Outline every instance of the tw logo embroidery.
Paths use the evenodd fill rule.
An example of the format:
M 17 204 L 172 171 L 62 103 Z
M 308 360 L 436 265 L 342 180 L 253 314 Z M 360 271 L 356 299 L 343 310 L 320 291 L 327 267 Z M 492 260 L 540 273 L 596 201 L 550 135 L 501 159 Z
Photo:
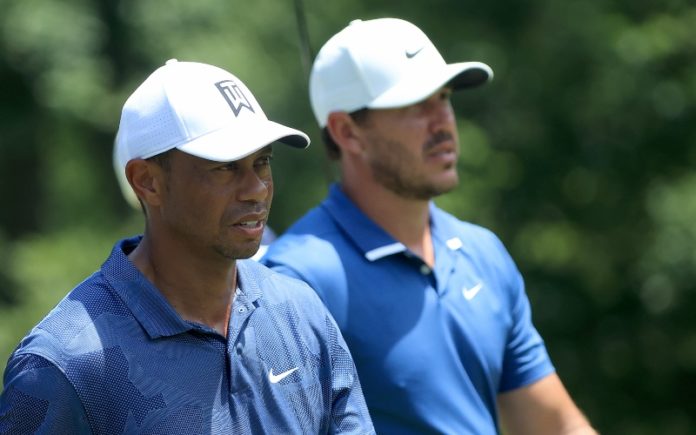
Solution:
M 255 112 L 252 106 L 238 85 L 234 82 L 230 80 L 225 80 L 215 84 L 233 111 L 234 115 L 237 116 L 243 108 L 248 108 L 251 112 Z

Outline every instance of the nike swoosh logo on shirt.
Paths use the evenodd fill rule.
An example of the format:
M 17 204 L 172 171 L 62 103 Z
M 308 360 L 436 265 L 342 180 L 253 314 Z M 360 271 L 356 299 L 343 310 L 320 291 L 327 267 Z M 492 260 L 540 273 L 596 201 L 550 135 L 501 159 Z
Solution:
M 288 370 L 274 376 L 273 369 L 270 370 L 268 374 L 268 378 L 271 383 L 275 384 L 279 382 L 294 372 L 299 369 L 299 367 L 295 367 L 295 368 Z
M 475 287 L 468 288 L 464 287 L 462 290 L 462 293 L 465 299 L 470 300 L 472 300 L 479 292 L 482 288 L 483 287 L 483 283 L 479 282 L 479 283 L 474 286 Z

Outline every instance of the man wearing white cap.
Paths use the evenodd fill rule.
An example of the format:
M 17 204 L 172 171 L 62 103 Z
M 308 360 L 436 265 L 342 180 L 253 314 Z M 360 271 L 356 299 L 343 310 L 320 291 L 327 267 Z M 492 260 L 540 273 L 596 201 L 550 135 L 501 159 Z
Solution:
M 335 323 L 315 293 L 302 282 L 276 273 L 254 261 L 239 261 L 257 252 L 274 192 L 270 164 L 273 141 L 304 149 L 310 142 L 304 133 L 268 120 L 249 89 L 233 74 L 211 65 L 171 60 L 151 74 L 125 102 L 116 141 L 117 162 L 145 211 L 145 235 L 118 242 L 101 269 L 76 287 L 22 341 L 8 361 L 0 404 L 0 432 L 12 434 L 121 434 L 374 433 L 350 353 Z
M 519 271 L 500 241 L 489 230 L 461 221 L 435 206 L 431 199 L 454 188 L 458 182 L 457 163 L 459 147 L 454 114 L 449 100 L 450 92 L 482 85 L 494 76 L 490 68 L 479 61 L 447 64 L 427 36 L 413 24 L 397 19 L 387 18 L 354 22 L 327 41 L 315 59 L 310 78 L 310 99 L 317 121 L 322 128 L 329 155 L 339 161 L 341 182 L 332 186 L 327 199 L 302 218 L 271 246 L 262 261 L 273 268 L 306 281 L 318 292 L 342 330 L 354 358 L 377 433 L 394 434 L 438 433 L 445 434 L 497 434 L 502 426 L 507 434 L 595 434 L 568 394 L 554 370 L 542 340 L 531 322 L 530 306 Z
M 132 207 L 136 209 L 142 209 L 143 207 L 128 181 L 124 170 L 119 160 L 117 143 L 115 142 L 113 152 L 113 165 L 120 190 L 126 202 Z M 256 260 L 260 259 L 266 251 L 269 245 L 277 236 L 270 226 L 265 224 L 259 247 L 256 253 L 250 258 Z

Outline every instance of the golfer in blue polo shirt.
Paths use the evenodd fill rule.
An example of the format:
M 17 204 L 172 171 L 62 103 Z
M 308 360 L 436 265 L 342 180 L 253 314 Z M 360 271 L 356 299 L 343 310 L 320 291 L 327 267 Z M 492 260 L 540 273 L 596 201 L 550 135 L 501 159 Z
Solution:
M 497 434 L 503 425 L 506 434 L 595 434 L 557 377 L 542 340 L 533 325 L 523 281 L 511 257 L 496 236 L 484 228 L 461 221 L 435 206 L 431 199 L 454 188 L 458 184 L 457 163 L 459 148 L 454 114 L 449 99 L 451 92 L 482 85 L 493 77 L 491 69 L 481 62 L 446 63 L 428 37 L 413 24 L 389 18 L 354 22 L 333 37 L 319 50 L 310 77 L 310 100 L 330 155 L 339 162 L 341 182 L 332 186 L 325 201 L 305 215 L 272 245 L 262 261 L 275 269 L 304 280 L 316 290 L 337 321 L 354 356 L 370 412 L 378 434 Z
M 117 163 L 145 211 L 145 234 L 118 242 L 101 268 L 70 292 L 21 342 L 8 361 L 0 403 L 0 434 L 277 434 L 374 433 L 351 356 L 337 326 L 315 293 L 305 283 L 271 271 L 250 258 L 259 248 L 273 193 L 270 163 L 273 141 L 303 148 L 309 144 L 306 134 L 268 120 L 248 88 L 229 72 L 207 64 L 170 61 L 149 76 L 128 99 L 123 110 L 116 142 Z

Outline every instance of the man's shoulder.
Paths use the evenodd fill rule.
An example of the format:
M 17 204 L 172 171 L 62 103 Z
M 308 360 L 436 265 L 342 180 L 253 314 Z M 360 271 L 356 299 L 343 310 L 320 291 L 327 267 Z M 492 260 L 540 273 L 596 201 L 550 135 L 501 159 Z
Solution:
M 329 267 L 333 263 L 339 260 L 338 251 L 349 241 L 348 237 L 323 206 L 319 205 L 308 212 L 289 227 L 282 235 L 272 242 L 261 261 L 265 264 L 271 266 L 278 264 L 310 264 L 320 267 Z
M 476 244 L 480 243 L 489 244 L 491 243 L 496 244 L 500 243 L 498 236 L 490 229 L 481 225 L 471 222 L 462 220 L 448 212 L 438 208 L 434 208 L 433 212 L 436 216 L 436 221 L 445 234 L 458 237 L 470 244 Z
M 315 235 L 329 234 L 333 232 L 338 228 L 330 212 L 326 200 L 308 211 L 291 225 L 283 234 L 292 234 Z
M 286 232 L 272 243 L 269 247 L 265 257 L 282 255 L 287 257 L 291 257 L 300 261 L 311 261 L 313 262 L 331 259 L 326 256 L 331 256 L 333 252 L 342 247 L 349 240 L 335 228 L 334 230 L 328 231 L 312 231 L 302 232 L 298 231 Z
M 465 233 L 478 234 L 493 234 L 491 230 L 479 224 L 473 223 L 473 222 L 461 219 L 451 213 L 433 205 L 431 208 L 431 213 L 437 223 L 448 228 Z
M 346 255 L 358 255 L 356 248 L 352 247 L 348 239 L 339 234 L 337 231 L 318 233 L 306 233 L 298 232 L 286 233 L 272 243 L 261 261 L 267 266 L 284 274 L 298 278 L 308 283 L 317 291 L 321 291 L 326 284 L 331 282 L 341 275 Z
M 95 325 L 101 322 L 103 316 L 116 315 L 123 317 L 130 316 L 129 312 L 122 302 L 112 291 L 100 272 L 96 272 L 70 291 L 22 340 L 15 351 L 16 355 L 37 355 L 59 366 L 67 364 L 73 356 L 86 352 L 88 343 L 95 343 L 89 339 L 90 332 L 97 330 Z

